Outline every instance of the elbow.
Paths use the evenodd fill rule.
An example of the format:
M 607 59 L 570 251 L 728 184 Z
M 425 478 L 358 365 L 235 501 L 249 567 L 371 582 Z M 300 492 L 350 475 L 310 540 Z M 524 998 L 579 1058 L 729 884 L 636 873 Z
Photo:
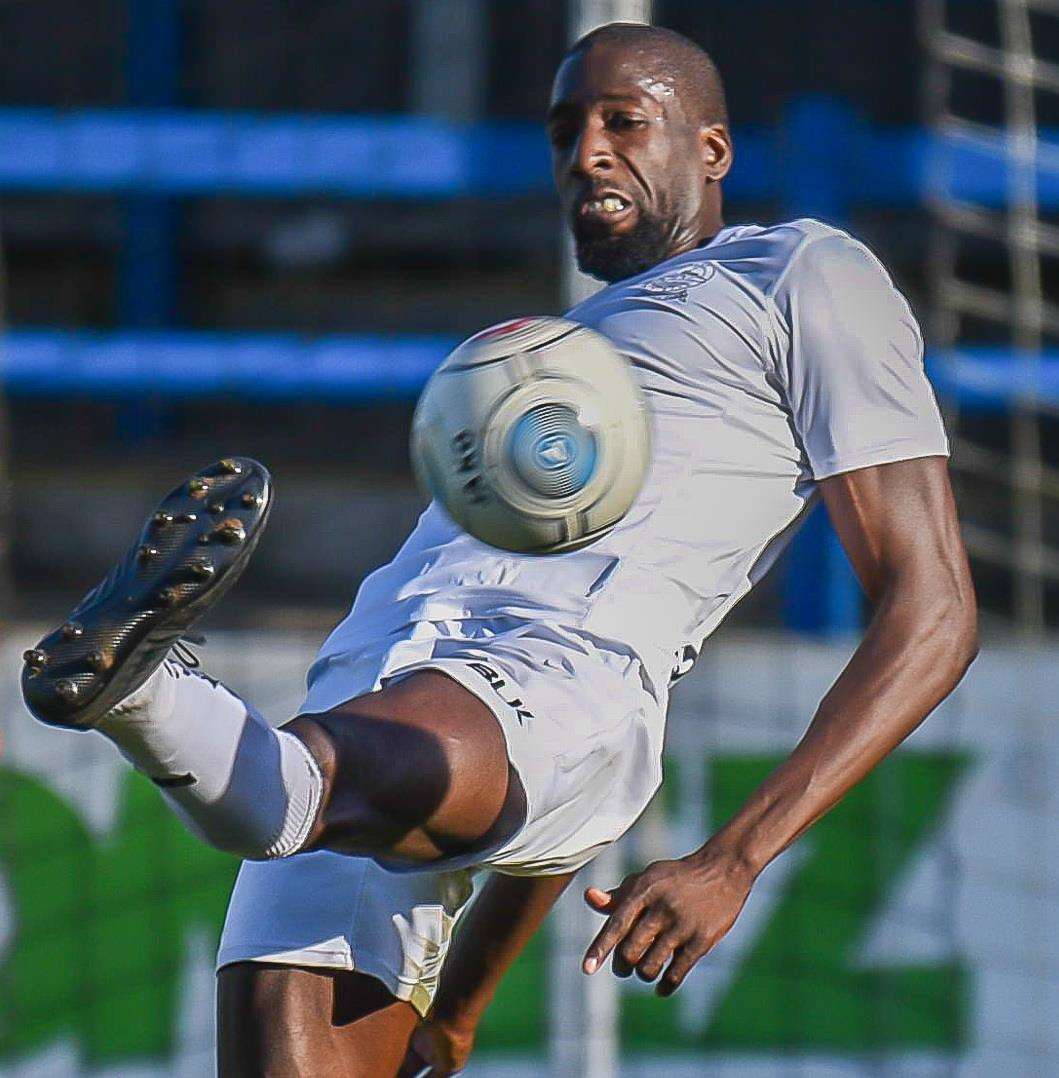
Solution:
M 973 607 L 970 619 L 970 623 L 966 630 L 964 641 L 965 649 L 963 663 L 963 672 L 967 670 L 977 657 L 980 650 L 980 642 L 976 607 Z
M 977 657 L 980 649 L 977 627 L 975 624 L 959 642 L 959 650 L 954 662 L 954 686 L 961 680 Z
M 914 600 L 917 610 L 910 638 L 942 695 L 948 695 L 964 676 L 978 654 L 979 646 L 977 606 L 973 590 L 969 584 L 965 587 L 960 587 L 942 592 L 936 591 L 929 597 L 920 590 Z
M 968 582 L 966 586 L 954 591 L 945 604 L 939 627 L 940 632 L 947 642 L 948 659 L 953 688 L 960 681 L 978 655 L 980 646 L 978 627 L 977 603 L 972 585 Z

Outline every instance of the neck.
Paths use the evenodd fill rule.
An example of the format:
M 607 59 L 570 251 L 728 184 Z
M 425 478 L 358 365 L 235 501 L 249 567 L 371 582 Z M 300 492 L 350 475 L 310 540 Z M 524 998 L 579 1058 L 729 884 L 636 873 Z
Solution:
M 704 245 L 712 240 L 724 226 L 720 188 L 715 185 L 707 188 L 703 204 L 700 208 L 701 217 L 694 227 L 690 228 L 682 235 L 674 235 L 672 244 L 667 257 L 673 257 Z
M 723 218 L 718 214 L 711 217 L 708 223 L 704 223 L 693 235 L 672 246 L 666 257 L 671 258 L 703 246 L 711 242 L 724 226 Z

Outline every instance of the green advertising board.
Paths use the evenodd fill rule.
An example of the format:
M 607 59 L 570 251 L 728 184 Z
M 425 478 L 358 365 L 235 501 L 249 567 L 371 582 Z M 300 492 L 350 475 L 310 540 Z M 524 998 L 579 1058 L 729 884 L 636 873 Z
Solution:
M 117 828 L 102 840 L 93 836 L 75 810 L 45 782 L 5 767 L 0 774 L 5 791 L 0 859 L 13 912 L 13 931 L 0 968 L 0 1060 L 15 1060 L 60 1039 L 75 1038 L 87 1067 L 173 1056 L 188 937 L 199 930 L 218 937 L 237 863 L 190 838 L 145 779 L 130 771 L 123 777 Z M 673 1051 L 799 1049 L 859 1051 L 887 1048 L 958 1048 L 966 1034 L 967 974 L 958 961 L 935 967 L 857 968 L 850 957 L 918 843 L 936 825 L 961 771 L 962 761 L 950 754 L 907 753 L 888 761 L 811 833 L 806 856 L 700 1036 L 689 1037 L 674 1020 L 674 1006 L 649 994 L 627 993 L 621 1009 L 621 1038 L 625 1052 L 659 1054 Z M 548 1010 L 547 938 L 539 939 L 509 976 L 482 1030 L 481 1048 L 543 1052 Z M 710 761 L 713 819 L 726 818 L 780 758 L 776 756 L 729 756 Z M 673 766 L 665 800 L 678 798 L 679 778 Z
M 1049 1016 L 1059 993 L 1039 971 L 1054 969 L 1059 903 L 1050 843 L 1059 817 L 1056 787 L 1043 779 L 1059 772 L 1059 739 L 1054 724 L 997 724 L 992 718 L 1014 699 L 1027 702 L 1025 665 L 996 660 L 976 667 L 971 693 L 882 765 L 765 874 L 731 936 L 672 1000 L 662 1000 L 634 979 L 622 982 L 613 1035 L 628 1066 L 699 1060 L 705 1074 L 739 1073 L 740 1061 L 769 1061 L 769 1074 L 798 1073 L 805 1060 L 844 1061 L 842 1073 L 870 1073 L 876 1061 L 931 1060 L 966 1066 L 968 1074 L 1059 1073 L 1059 1037 Z M 209 956 L 216 944 L 237 864 L 189 837 L 147 780 L 132 772 L 105 743 L 38 727 L 6 701 L 10 751 L 0 765 L 0 1074 L 33 1075 L 35 1062 L 61 1050 L 64 1063 L 41 1074 L 176 1075 L 194 1040 L 199 1066 L 210 1050 Z M 699 676 L 706 689 L 677 701 L 664 787 L 651 811 L 662 847 L 634 839 L 620 847 L 628 870 L 655 856 L 679 855 L 729 816 L 783 755 L 842 654 L 826 648 L 799 653 L 800 675 L 786 694 L 789 717 L 775 721 L 775 694 L 763 672 L 775 668 L 777 643 L 730 646 L 721 663 Z M 556 975 L 555 963 L 574 961 L 589 937 L 557 944 L 554 918 L 513 968 L 479 1032 L 479 1074 L 488 1075 L 490 1060 L 522 1060 L 531 1074 L 544 1068 L 559 993 L 581 983 Z M 1059 684 L 1034 687 L 1042 700 Z M 713 715 L 709 728 L 696 723 L 706 711 Z

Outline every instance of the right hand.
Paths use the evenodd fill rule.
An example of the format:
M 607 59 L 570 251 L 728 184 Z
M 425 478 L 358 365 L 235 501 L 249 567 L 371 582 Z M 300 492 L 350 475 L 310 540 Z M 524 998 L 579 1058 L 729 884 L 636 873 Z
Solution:
M 444 1078 L 458 1073 L 467 1063 L 474 1045 L 475 1032 L 473 1028 L 460 1026 L 428 1018 L 421 1021 L 413 1033 L 403 1065 L 397 1078 Z

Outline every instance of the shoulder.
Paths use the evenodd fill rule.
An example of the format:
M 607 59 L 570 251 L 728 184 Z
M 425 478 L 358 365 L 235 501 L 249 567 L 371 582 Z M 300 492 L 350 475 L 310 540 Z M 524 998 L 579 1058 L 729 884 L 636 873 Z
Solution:
M 801 284 L 804 278 L 813 274 L 825 274 L 837 279 L 845 269 L 858 264 L 869 268 L 882 279 L 889 280 L 881 264 L 865 245 L 840 229 L 813 218 L 804 218 L 767 226 L 739 225 L 726 228 L 707 246 L 657 266 L 653 273 L 669 274 L 681 264 L 693 260 L 701 260 L 752 287 L 767 301 L 776 297 L 783 289 Z
M 777 227 L 777 232 L 783 232 L 789 255 L 781 272 L 776 277 L 770 294 L 779 301 L 799 291 L 822 292 L 832 296 L 866 290 L 893 290 L 893 283 L 884 266 L 865 244 L 842 230 L 812 219 L 802 219 Z
M 859 366 L 875 369 L 883 355 L 899 354 L 918 364 L 922 359 L 922 335 L 908 301 L 898 289 L 884 266 L 866 245 L 845 232 L 816 221 L 798 221 L 790 225 L 803 237 L 772 292 L 773 309 L 781 325 L 789 361 L 809 360 L 817 366 L 835 365 L 848 372 Z
M 751 308 L 768 320 L 779 306 L 781 321 L 792 295 L 845 297 L 850 287 L 862 291 L 894 290 L 888 274 L 868 248 L 844 231 L 817 220 L 806 218 L 769 226 L 749 224 L 726 227 L 709 243 L 665 260 L 637 276 L 611 284 L 568 311 L 567 318 L 598 327 L 601 320 L 635 312 L 656 315 L 672 314 L 684 319 L 715 314 L 719 303 Z

